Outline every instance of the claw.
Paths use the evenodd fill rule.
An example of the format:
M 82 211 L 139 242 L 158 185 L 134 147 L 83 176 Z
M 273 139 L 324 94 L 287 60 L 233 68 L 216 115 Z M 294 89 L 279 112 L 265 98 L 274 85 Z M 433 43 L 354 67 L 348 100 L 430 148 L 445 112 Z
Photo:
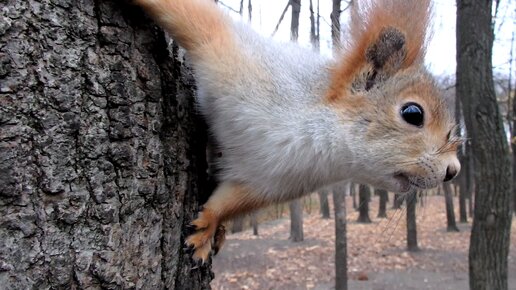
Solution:
M 183 250 L 183 252 L 189 255 L 192 255 L 194 251 L 194 246 L 192 245 L 187 245 L 185 242 L 185 245 L 182 250 Z
M 183 234 L 186 236 L 188 236 L 196 232 L 197 230 L 197 226 L 193 224 L 188 224 L 184 227 Z

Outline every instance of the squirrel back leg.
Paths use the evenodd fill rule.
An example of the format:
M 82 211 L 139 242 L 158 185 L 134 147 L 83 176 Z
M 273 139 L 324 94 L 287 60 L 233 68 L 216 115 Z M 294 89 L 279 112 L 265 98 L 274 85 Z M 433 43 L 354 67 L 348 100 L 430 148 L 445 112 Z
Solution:
M 186 245 L 193 248 L 194 252 L 192 257 L 195 260 L 207 261 L 212 249 L 216 252 L 220 249 L 225 239 L 225 230 L 221 223 L 236 216 L 250 212 L 263 206 L 266 204 L 264 200 L 256 197 L 251 190 L 239 184 L 231 182 L 224 182 L 218 186 L 203 208 L 198 217 L 191 224 L 196 231 L 186 238 Z

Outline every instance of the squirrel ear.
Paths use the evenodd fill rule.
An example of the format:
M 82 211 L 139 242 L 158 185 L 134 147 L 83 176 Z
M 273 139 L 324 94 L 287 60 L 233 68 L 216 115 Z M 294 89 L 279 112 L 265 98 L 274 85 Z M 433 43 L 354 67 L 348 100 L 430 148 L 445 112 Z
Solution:
M 368 73 L 365 88 L 367 91 L 378 81 L 390 77 L 400 69 L 406 56 L 405 34 L 393 27 L 388 27 L 381 30 L 375 42 L 368 47 L 365 53 L 367 63 L 371 64 L 372 72 Z

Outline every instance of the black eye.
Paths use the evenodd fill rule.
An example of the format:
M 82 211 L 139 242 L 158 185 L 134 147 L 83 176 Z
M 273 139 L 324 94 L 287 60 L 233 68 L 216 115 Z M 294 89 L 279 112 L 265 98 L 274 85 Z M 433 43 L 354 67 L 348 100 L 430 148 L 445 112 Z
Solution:
M 413 103 L 406 103 L 401 109 L 401 115 L 404 120 L 408 123 L 415 126 L 419 127 L 423 127 L 424 117 L 424 112 L 422 108 L 419 104 Z

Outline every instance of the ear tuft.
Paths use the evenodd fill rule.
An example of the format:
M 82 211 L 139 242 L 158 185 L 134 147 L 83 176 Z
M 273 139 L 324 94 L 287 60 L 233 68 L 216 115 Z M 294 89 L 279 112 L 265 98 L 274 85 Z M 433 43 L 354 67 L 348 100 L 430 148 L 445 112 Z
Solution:
M 403 33 L 397 29 L 392 27 L 388 27 L 383 29 L 380 33 L 378 38 L 376 42 L 369 47 L 366 52 L 366 56 L 367 62 L 371 63 L 375 69 L 382 69 L 388 62 L 391 63 L 395 62 L 401 64 L 402 61 L 405 54 L 405 37 Z

